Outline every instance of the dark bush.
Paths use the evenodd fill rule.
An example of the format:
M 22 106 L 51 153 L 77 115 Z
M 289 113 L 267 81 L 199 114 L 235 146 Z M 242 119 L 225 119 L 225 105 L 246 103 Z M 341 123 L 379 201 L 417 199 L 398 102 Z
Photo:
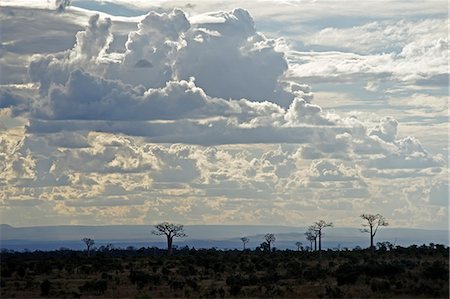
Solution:
M 325 297 L 328 298 L 344 298 L 344 292 L 338 287 L 334 287 L 336 288 L 327 285 L 325 289 Z
M 398 263 L 390 262 L 392 263 L 380 263 L 382 264 L 375 263 L 371 263 L 364 265 L 359 266 L 361 267 L 360 271 L 369 276 L 385 277 L 386 276 L 395 276 L 404 272 L 404 267 L 402 264 Z
M 339 266 L 339 267 L 336 271 L 336 276 L 337 284 L 340 285 L 350 284 L 354 284 L 358 278 L 360 274 L 360 271 L 358 266 L 349 264 L 350 263 L 346 263 Z
M 82 292 L 93 293 L 97 295 L 101 295 L 105 293 L 107 289 L 108 283 L 106 280 L 93 280 L 91 281 L 87 281 L 83 286 L 79 287 L 80 292 Z
M 372 279 L 370 285 L 372 291 L 375 292 L 387 292 L 391 290 L 391 286 L 389 281 L 385 279 L 380 279 L 374 278 L 376 279 Z
M 199 289 L 199 287 L 197 283 L 194 279 L 187 279 L 186 282 L 187 285 L 195 291 L 198 291 Z
M 449 278 L 449 273 L 448 264 L 447 266 L 443 263 L 439 261 L 435 261 L 430 265 L 425 266 L 422 272 L 423 276 L 424 277 L 429 279 L 438 280 L 448 280 Z
M 231 286 L 229 292 L 231 296 L 238 296 L 240 294 L 242 287 L 243 286 L 239 285 L 236 284 Z
M 146 285 L 151 283 L 154 285 L 160 285 L 161 283 L 161 276 L 157 274 L 153 275 L 146 273 L 142 271 L 138 271 L 132 270 L 130 273 L 129 278 L 132 283 L 136 285 L 140 289 L 141 289 Z
M 185 282 L 181 280 L 174 280 L 169 283 L 170 287 L 174 290 L 183 289 L 184 285 L 185 287 Z
M 41 296 L 49 296 L 49 295 L 51 288 L 51 282 L 47 279 L 43 281 L 40 286 L 41 294 Z

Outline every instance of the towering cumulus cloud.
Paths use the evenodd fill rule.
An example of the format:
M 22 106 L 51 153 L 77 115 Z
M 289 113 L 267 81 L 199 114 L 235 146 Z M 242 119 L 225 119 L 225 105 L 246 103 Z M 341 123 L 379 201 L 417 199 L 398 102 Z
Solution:
M 194 77 L 198 86 L 211 96 L 227 99 L 237 99 L 245 98 L 252 101 L 263 101 L 267 100 L 288 106 L 295 93 L 303 94 L 302 90 L 283 82 L 283 75 L 288 66 L 283 52 L 278 51 L 281 41 L 266 38 L 255 30 L 254 23 L 248 12 L 239 8 L 229 13 L 219 13 L 209 16 L 204 23 L 190 24 L 185 14 L 177 9 L 169 13 L 150 12 L 138 23 L 138 30 L 129 33 L 125 53 L 106 53 L 112 39 L 110 19 L 100 20 L 98 15 L 92 16 L 85 31 L 77 33 L 75 47 L 65 53 L 35 58 L 30 66 L 30 75 L 32 79 L 41 83 L 41 90 L 46 92 L 51 82 L 62 84 L 68 79 L 68 73 L 78 67 L 96 74 L 100 74 L 109 79 L 117 79 L 127 84 L 144 86 L 146 88 L 161 88 L 170 80 L 189 80 Z

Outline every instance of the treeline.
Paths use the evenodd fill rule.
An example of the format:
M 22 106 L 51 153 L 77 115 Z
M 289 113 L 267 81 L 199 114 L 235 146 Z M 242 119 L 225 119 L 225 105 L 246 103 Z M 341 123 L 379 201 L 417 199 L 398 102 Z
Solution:
M 184 226 L 180 224 L 176 224 L 167 222 L 162 222 L 162 223 L 155 225 L 152 234 L 165 237 L 167 241 L 167 254 L 171 256 L 173 249 L 173 238 L 183 238 L 188 236 L 184 230 Z M 321 256 L 322 248 L 322 238 L 324 234 L 323 230 L 329 227 L 333 227 L 333 223 L 323 220 L 319 220 L 310 225 L 305 233 L 306 240 L 307 240 L 311 243 L 310 247 L 306 246 L 306 250 L 313 250 L 313 242 L 314 244 L 314 251 L 319 251 L 319 257 Z M 386 221 L 385 217 L 380 214 L 363 214 L 359 216 L 364 220 L 362 232 L 365 233 L 370 233 L 370 245 L 371 253 L 373 256 L 375 249 L 374 242 L 374 238 L 379 228 L 384 226 L 388 226 L 388 222 Z M 275 234 L 271 233 L 266 233 L 264 236 L 264 241 L 256 249 L 271 252 L 276 238 Z M 86 237 L 81 240 L 85 243 L 88 257 L 95 242 L 93 238 Z M 245 236 L 240 238 L 243 244 L 243 250 L 246 250 L 246 244 L 250 241 L 249 237 Z M 298 240 L 295 244 L 299 250 L 304 250 L 303 243 Z M 110 243 L 107 247 L 111 245 Z

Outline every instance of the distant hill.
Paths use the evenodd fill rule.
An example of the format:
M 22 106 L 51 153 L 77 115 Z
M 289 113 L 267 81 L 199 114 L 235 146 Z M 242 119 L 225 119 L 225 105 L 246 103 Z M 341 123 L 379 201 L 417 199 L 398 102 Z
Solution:
M 130 246 L 139 247 L 156 246 L 161 247 L 165 246 L 164 239 L 152 234 L 153 227 L 149 225 L 119 225 L 97 226 L 50 226 L 28 227 L 13 227 L 3 223 L 0 227 L 0 247 L 9 249 L 20 250 L 27 248 L 31 250 L 39 249 L 43 250 L 56 249 L 63 247 L 78 249 L 84 248 L 80 239 L 87 236 L 96 240 L 96 246 L 111 243 L 118 247 L 125 247 Z M 282 249 L 288 248 L 295 249 L 295 242 L 300 241 L 305 246 L 309 245 L 304 236 L 305 228 L 285 226 L 233 225 L 189 225 L 184 228 L 189 237 L 175 240 L 175 245 L 202 248 L 208 248 L 215 247 L 224 249 L 242 248 L 242 243 L 239 238 L 246 235 L 250 240 L 247 248 L 254 248 L 262 242 L 265 233 L 270 232 L 276 235 L 275 247 Z M 376 242 L 388 241 L 396 245 L 408 246 L 414 244 L 423 244 L 436 243 L 449 245 L 449 235 L 447 230 L 433 230 L 398 228 L 381 228 L 376 236 Z M 352 248 L 358 245 L 362 247 L 368 247 L 368 234 L 361 233 L 358 228 L 336 228 L 324 229 L 323 248 Z

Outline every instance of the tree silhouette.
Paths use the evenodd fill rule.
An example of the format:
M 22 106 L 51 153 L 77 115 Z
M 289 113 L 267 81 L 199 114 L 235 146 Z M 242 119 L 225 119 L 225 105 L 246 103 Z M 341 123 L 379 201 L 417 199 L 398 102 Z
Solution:
M 167 245 L 168 255 L 172 255 L 172 250 L 173 238 L 176 237 L 187 237 L 186 233 L 184 231 L 184 227 L 185 226 L 176 224 L 165 222 L 155 225 L 156 230 L 155 230 L 151 232 L 155 235 L 165 235 L 167 239 Z
M 319 238 L 319 259 L 321 258 L 322 254 L 322 235 L 323 235 L 322 231 L 325 227 L 329 227 L 333 226 L 333 223 L 331 222 L 327 222 L 323 220 L 319 220 L 309 227 L 308 230 L 312 232 L 312 233 L 315 232 L 316 236 L 316 238 Z
M 243 242 L 243 250 L 247 249 L 246 248 L 246 244 L 249 242 L 249 238 L 245 237 L 243 237 L 239 239 Z
M 317 249 L 317 239 L 318 235 L 317 231 L 316 231 L 314 226 L 310 226 L 309 225 L 308 230 L 305 234 L 307 240 L 310 241 L 310 247 L 312 251 L 313 246 L 312 245 L 314 241 L 314 251 L 318 250 Z
M 325 222 L 324 220 L 320 220 L 316 222 L 315 222 L 313 226 L 312 225 L 313 230 L 317 232 L 317 237 L 319 241 L 319 259 L 321 256 L 321 241 L 323 233 L 322 234 L 322 229 L 324 229 L 326 227 L 332 227 L 334 223 L 330 222 Z
M 82 240 L 85 244 L 87 247 L 87 255 L 90 256 L 90 251 L 91 247 L 95 244 L 95 241 L 93 239 L 85 237 L 85 238 L 82 239 Z
M 370 228 L 361 229 L 361 232 L 368 233 L 370 233 L 370 244 L 371 254 L 373 257 L 374 253 L 374 246 L 373 241 L 375 234 L 376 236 L 377 231 L 380 226 L 388 226 L 388 222 L 387 224 L 385 217 L 380 214 L 364 214 L 360 215 L 361 218 L 367 221 L 367 224 L 363 224 L 364 227 L 368 227 Z
M 298 242 L 295 243 L 295 244 L 297 247 L 297 251 L 300 251 L 300 249 L 303 244 L 303 243 L 298 241 Z
M 271 245 L 276 239 L 274 234 L 272 233 L 267 233 L 264 237 L 265 240 L 268 246 L 268 249 L 270 253 L 271 251 Z

